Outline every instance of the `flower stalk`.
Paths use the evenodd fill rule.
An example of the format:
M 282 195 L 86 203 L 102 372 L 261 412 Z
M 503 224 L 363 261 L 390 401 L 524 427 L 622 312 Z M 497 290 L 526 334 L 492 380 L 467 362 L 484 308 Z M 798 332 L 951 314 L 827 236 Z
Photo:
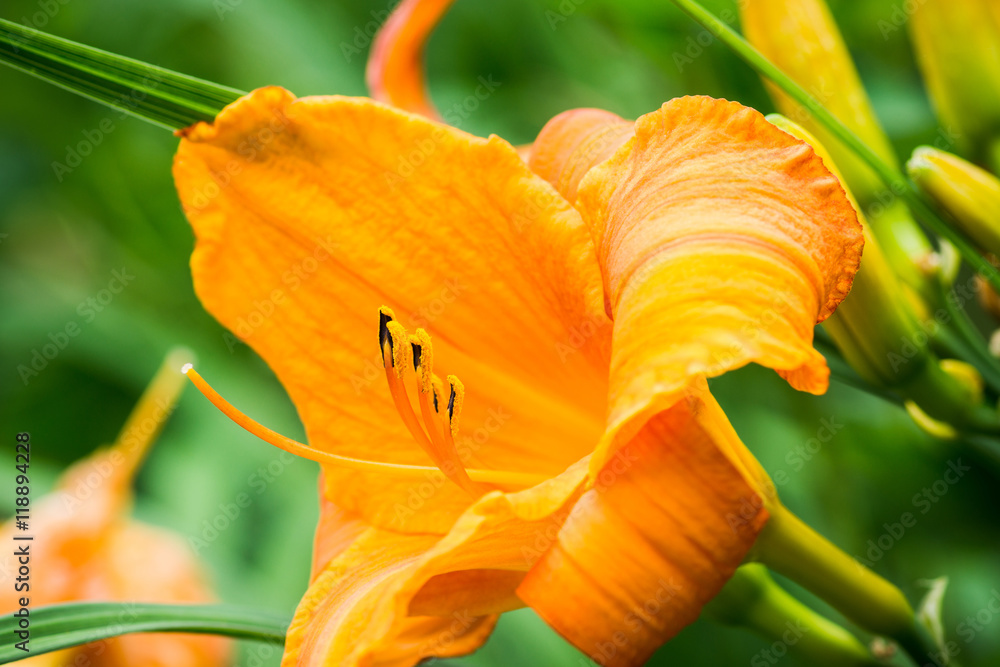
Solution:
M 756 563 L 750 563 L 740 566 L 719 594 L 704 608 L 706 615 L 723 624 L 745 628 L 774 643 L 772 647 L 794 653 L 808 664 L 820 667 L 876 667 L 882 663 L 876 660 L 862 643 L 848 631 L 824 617 L 795 598 L 775 582 L 764 566 Z
M 873 633 L 893 639 L 920 665 L 939 652 L 931 635 L 918 621 L 915 611 L 898 588 L 846 554 L 778 503 L 769 509 L 772 515 L 751 552 L 751 558 L 798 583 L 818 596 L 859 626 Z

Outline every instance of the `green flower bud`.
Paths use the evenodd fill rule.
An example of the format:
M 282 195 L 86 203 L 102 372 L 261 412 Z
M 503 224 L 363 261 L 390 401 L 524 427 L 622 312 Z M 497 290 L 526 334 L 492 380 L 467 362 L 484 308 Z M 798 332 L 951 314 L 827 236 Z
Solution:
M 922 146 L 915 150 L 907 166 L 909 174 L 922 190 L 953 216 L 963 232 L 973 240 L 982 251 L 1000 255 L 1000 180 L 988 172 L 952 154 L 927 146 Z
M 918 3 L 909 23 L 920 66 L 930 95 L 941 123 L 950 134 L 955 134 L 958 151 L 977 159 L 985 159 L 1000 134 L 1000 5 L 994 0 L 924 0 Z

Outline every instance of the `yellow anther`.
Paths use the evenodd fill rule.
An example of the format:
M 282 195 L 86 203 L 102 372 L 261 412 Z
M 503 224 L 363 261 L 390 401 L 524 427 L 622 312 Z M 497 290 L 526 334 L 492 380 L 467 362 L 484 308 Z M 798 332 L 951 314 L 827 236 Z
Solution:
M 443 409 L 445 408 L 447 399 L 445 392 L 444 385 L 441 379 L 436 375 L 432 374 L 431 379 L 433 403 L 435 412 L 439 414 L 443 414 Z M 998 342 L 998 346 L 1000 346 L 1000 342 Z
M 391 364 L 397 377 L 402 378 L 412 362 L 412 350 L 409 342 L 409 338 L 404 327 L 394 320 L 386 323 L 385 328 L 388 334 L 388 342 L 390 350 L 391 360 Z M 383 355 L 385 355 L 384 343 L 383 345 Z
M 414 366 L 418 379 L 419 388 L 422 393 L 428 393 L 432 390 L 433 350 L 430 335 L 423 329 L 417 329 L 414 335 L 410 336 L 411 347 L 414 355 Z
M 447 405 L 447 411 L 449 419 L 451 438 L 457 437 L 462 409 L 464 403 L 465 391 L 463 383 L 455 375 L 449 375 L 447 379 L 450 386 L 450 393 Z

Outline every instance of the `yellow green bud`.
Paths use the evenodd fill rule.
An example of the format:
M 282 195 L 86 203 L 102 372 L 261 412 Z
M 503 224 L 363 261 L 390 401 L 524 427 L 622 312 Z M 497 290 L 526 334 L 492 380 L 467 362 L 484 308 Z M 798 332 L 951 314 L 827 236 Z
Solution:
M 896 165 L 897 161 L 888 139 L 880 126 L 847 48 L 828 8 L 823 0 L 746 0 L 740 4 L 742 29 L 749 42 L 806 90 L 821 104 L 856 134 L 887 164 Z M 812 115 L 771 83 L 765 82 L 780 112 L 816 136 L 829 151 L 843 172 L 853 192 L 865 203 L 886 188 L 872 170 L 813 119 Z
M 960 227 L 984 252 L 1000 254 L 1000 180 L 985 170 L 952 154 L 927 146 L 922 146 L 915 150 L 907 165 L 909 174 L 921 189 L 953 216 Z M 1000 42 L 996 48 L 1000 51 Z
M 981 160 L 989 155 L 990 147 L 1000 136 L 1000 5 L 994 0 L 923 0 L 917 3 L 909 23 L 916 52 L 928 91 L 937 111 L 940 122 L 955 139 L 958 151 Z
M 824 0 L 743 0 L 740 5 L 743 32 L 752 45 L 800 85 L 862 140 L 885 163 L 897 167 L 898 162 L 890 143 L 878 121 L 844 41 Z M 907 207 L 898 199 L 900 192 L 893 192 L 863 160 L 814 119 L 811 114 L 770 82 L 764 81 L 779 110 L 814 136 L 825 146 L 843 174 L 843 181 L 858 198 L 861 205 L 857 210 L 868 212 L 873 232 L 880 242 L 891 265 L 908 286 L 928 298 L 934 292 L 919 265 L 933 250 L 924 233 L 912 218 Z
M 890 266 L 877 239 L 870 234 L 863 214 L 858 213 L 865 232 L 865 246 L 860 267 L 849 295 L 823 325 L 846 360 L 863 378 L 874 384 L 894 391 L 904 399 L 909 413 L 922 427 L 940 437 L 953 437 L 957 429 L 968 428 L 976 429 L 1000 427 L 993 411 L 982 405 L 982 382 L 975 368 L 961 362 L 938 360 L 930 346 L 934 338 L 950 317 L 946 309 L 941 308 L 930 315 L 930 309 L 903 286 Z M 834 175 L 840 178 L 837 166 L 823 145 L 807 131 L 784 117 L 772 114 L 766 118 L 782 130 L 808 143 Z M 845 188 L 848 198 L 857 210 L 857 204 L 849 188 Z

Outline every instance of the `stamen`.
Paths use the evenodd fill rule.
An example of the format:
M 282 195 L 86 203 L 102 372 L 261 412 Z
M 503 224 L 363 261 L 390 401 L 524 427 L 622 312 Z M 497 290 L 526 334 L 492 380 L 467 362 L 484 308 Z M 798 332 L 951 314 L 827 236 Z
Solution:
M 431 402 L 434 397 L 433 376 L 431 365 L 433 356 L 430 337 L 423 329 L 419 329 L 416 335 L 409 337 L 413 352 L 414 366 L 418 379 L 418 400 L 424 424 L 434 450 L 431 456 L 447 476 L 475 496 L 484 495 L 489 489 L 472 483 L 466 472 L 453 441 L 446 438 L 445 434 L 449 428 L 447 424 L 443 423 L 437 409 L 432 407 Z
M 285 451 L 309 460 L 355 470 L 391 475 L 403 479 L 413 479 L 426 480 L 427 474 L 440 472 L 436 467 L 371 461 L 342 456 L 318 450 L 281 435 L 257 422 L 237 409 L 214 390 L 189 363 L 184 365 L 181 370 L 207 399 L 235 423 L 257 437 Z M 517 490 L 536 485 L 549 478 L 545 475 L 506 471 L 470 469 L 468 473 L 471 479 L 509 490 Z
M 472 495 L 478 497 L 487 492 L 486 488 L 473 484 L 460 461 L 454 447 L 448 447 L 439 430 L 433 423 L 428 402 L 428 391 L 431 386 L 429 365 L 433 356 L 430 339 L 426 332 L 420 329 L 414 337 L 407 336 L 404 328 L 397 321 L 386 318 L 392 317 L 392 311 L 384 306 L 380 310 L 380 331 L 384 329 L 388 334 L 388 348 L 384 343 L 382 351 L 386 377 L 392 399 L 402 420 L 414 439 L 448 478 Z M 418 400 L 427 432 L 421 426 L 414 411 L 403 380 L 408 362 L 412 362 L 418 377 Z
M 454 375 L 450 375 L 447 377 L 450 387 L 450 394 L 447 409 L 448 411 L 450 431 L 453 437 L 457 437 L 460 419 L 464 402 L 465 391 L 463 383 Z

